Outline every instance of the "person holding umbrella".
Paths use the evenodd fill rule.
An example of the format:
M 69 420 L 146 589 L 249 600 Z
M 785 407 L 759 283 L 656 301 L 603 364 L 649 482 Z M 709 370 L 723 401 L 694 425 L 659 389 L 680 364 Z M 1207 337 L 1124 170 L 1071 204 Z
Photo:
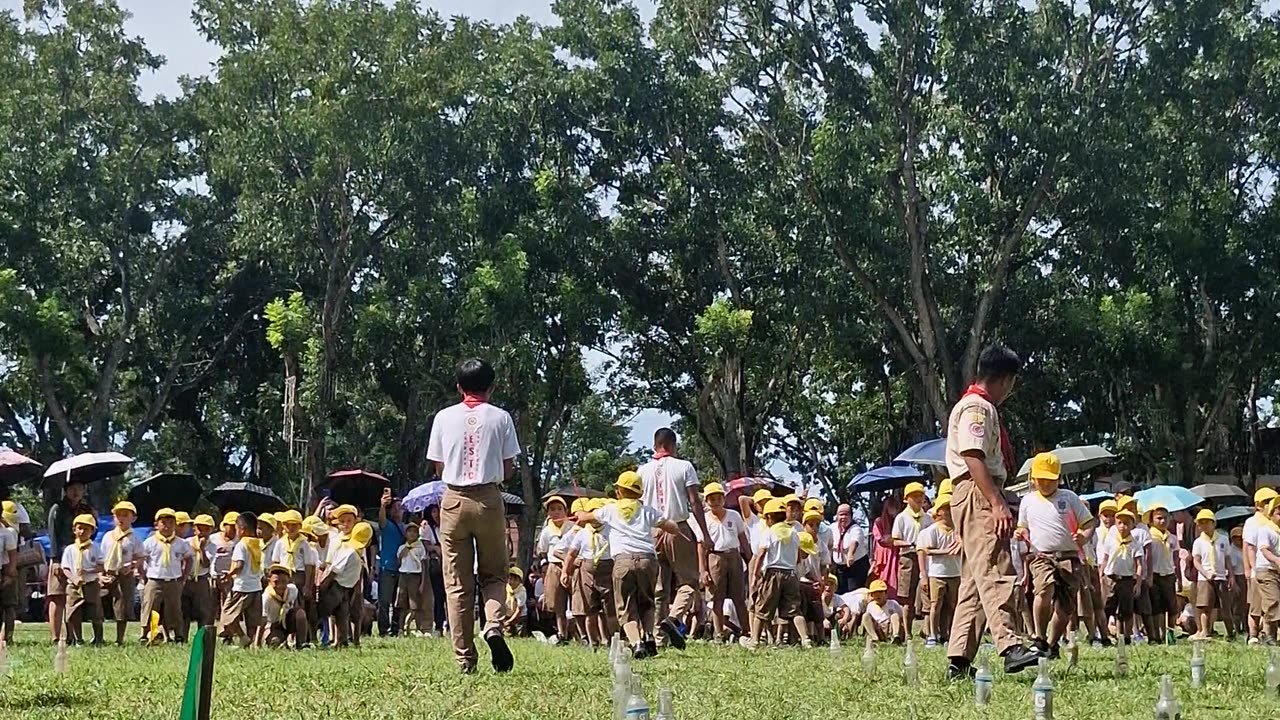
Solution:
M 49 602 L 49 621 L 54 644 L 59 643 L 63 638 L 68 586 L 60 562 L 65 550 L 74 543 L 73 524 L 77 516 L 87 514 L 92 517 L 94 511 L 84 502 L 86 487 L 82 482 L 72 479 L 63 488 L 63 497 L 50 508 L 47 521 L 51 554 L 46 594 Z

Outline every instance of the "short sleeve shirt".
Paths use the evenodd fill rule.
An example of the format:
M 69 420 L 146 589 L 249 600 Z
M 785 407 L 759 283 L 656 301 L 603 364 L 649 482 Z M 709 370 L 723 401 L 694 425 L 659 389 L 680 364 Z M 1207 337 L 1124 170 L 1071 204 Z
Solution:
M 836 526 L 832 526 L 832 541 L 831 545 L 834 562 L 839 565 L 844 565 L 849 550 L 853 551 L 852 561 L 856 562 L 867 556 L 868 552 L 866 540 L 866 534 L 862 527 L 856 523 L 852 523 L 842 531 Z
M 293 557 L 289 558 L 289 550 L 290 540 L 286 537 L 279 539 L 273 546 L 269 564 L 278 564 L 287 566 L 295 572 L 305 571 L 308 566 L 318 566 L 319 562 L 318 552 L 307 539 L 301 538 L 294 548 Z
M 848 608 L 854 615 L 861 614 L 865 609 L 868 602 L 868 591 L 864 588 L 834 596 L 833 601 L 833 606 L 838 609 L 842 607 Z
M 240 570 L 233 578 L 232 588 L 234 592 L 250 593 L 262 591 L 262 576 L 263 568 L 259 567 L 256 571 L 252 566 L 250 551 L 242 539 L 236 543 L 231 555 L 232 563 L 238 562 L 242 563 Z
M 183 562 L 192 555 L 190 544 L 175 535 L 169 543 L 163 543 L 158 534 L 153 534 L 144 542 L 145 563 L 144 567 L 146 578 L 157 580 L 174 580 L 183 578 Z M 166 545 L 168 550 L 166 559 Z
M 873 602 L 868 602 L 865 613 L 869 614 L 877 625 L 884 625 L 889 622 L 891 615 L 901 615 L 903 612 L 903 608 L 896 600 L 890 599 L 886 599 L 883 603 L 877 604 Z
M 609 530 L 605 525 L 598 528 L 584 527 L 574 536 L 573 547 L 577 552 L 579 557 L 586 561 L 596 563 L 610 560 Z
M 127 572 L 131 572 L 134 561 L 143 555 L 143 544 L 138 538 L 136 532 L 132 531 L 122 537 L 118 537 L 118 531 L 114 529 L 105 534 L 101 542 L 101 551 L 104 558 L 104 570 L 109 573 L 115 573 L 123 569 Z
M 102 563 L 102 558 L 98 544 L 90 542 L 88 546 L 82 550 L 78 546 L 74 541 L 64 548 L 60 563 L 63 569 L 67 571 L 69 578 L 74 582 L 96 582 L 99 578 L 99 568 Z
M 543 555 L 547 555 L 558 542 L 561 534 L 567 530 L 564 526 L 564 520 L 558 528 L 552 521 L 548 520 L 543 526 L 539 534 L 536 546 L 536 553 Z
M 262 617 L 271 624 L 283 623 L 283 618 L 286 613 L 298 605 L 299 595 L 299 589 L 293 584 L 289 584 L 286 589 L 284 601 L 282 602 L 273 597 L 271 592 L 265 590 L 262 594 Z
M 961 557 L 957 555 L 927 555 L 926 560 L 928 576 L 932 578 L 954 578 L 960 576 L 961 568 Z M 940 524 L 935 523 L 922 531 L 917 541 L 916 548 L 922 550 L 940 550 L 948 547 L 956 536 L 953 530 L 947 530 Z
M 794 529 L 789 533 L 774 533 L 772 526 L 761 530 L 757 544 L 757 550 L 765 551 L 763 568 L 790 571 L 794 571 L 798 566 L 800 541 L 799 534 Z
M 438 412 L 433 420 L 427 456 L 430 461 L 443 463 L 442 480 L 448 485 L 471 486 L 502 483 L 505 478 L 504 461 L 513 459 L 521 453 L 513 420 L 506 411 L 484 402 L 470 408 L 466 403 L 459 403 Z
M 660 512 L 663 518 L 678 523 L 687 521 L 690 516 L 690 510 L 687 489 L 700 487 L 695 467 L 689 461 L 671 456 L 654 459 L 637 470 L 642 480 L 642 501 Z
M 422 543 L 419 541 L 411 544 L 406 543 L 402 548 L 397 570 L 401 574 L 422 574 L 426 556 L 426 550 Z
M 707 509 L 704 516 L 710 538 L 710 545 L 709 550 L 715 552 L 728 552 L 740 550 L 739 534 L 746 532 L 745 522 L 737 511 L 729 509 L 725 510 L 723 519 L 716 518 L 711 510 Z M 701 528 L 695 523 L 691 523 L 690 527 L 696 539 L 701 542 L 706 541 L 701 535 Z
M 1119 531 L 1113 530 L 1102 543 L 1102 554 L 1105 561 L 1102 573 L 1109 576 L 1132 577 L 1136 574 L 1138 556 L 1143 551 L 1131 534 L 1127 541 L 1121 542 Z
M 1151 553 L 1152 574 L 1161 576 L 1174 575 L 1176 568 L 1176 562 L 1179 552 L 1177 537 L 1172 533 L 1166 533 L 1165 539 L 1161 540 L 1152 531 L 1152 540 L 1150 545 Z
M 916 516 L 911 509 L 907 507 L 896 516 L 892 528 L 892 538 L 915 546 L 919 532 L 933 524 L 933 518 L 922 509 Z
M 620 555 L 629 554 L 652 557 L 656 554 L 652 529 L 662 523 L 663 518 L 657 510 L 642 503 L 635 514 L 629 520 L 623 517 L 618 505 L 612 504 L 596 510 L 593 514 L 600 523 L 608 527 L 608 535 L 612 554 L 615 559 Z
M 1197 537 L 1193 545 L 1192 554 L 1198 560 L 1205 575 L 1212 574 L 1212 580 L 1226 580 L 1228 576 L 1227 565 L 1230 553 L 1230 546 L 1228 537 L 1223 533 L 1215 531 L 1213 538 L 1207 538 L 1202 534 Z
M 1048 498 L 1038 492 L 1033 492 L 1023 497 L 1019 507 L 1018 526 L 1028 530 L 1030 537 L 1030 546 L 1039 553 L 1074 553 L 1079 549 L 1074 537 L 1075 530 L 1086 527 L 1093 519 L 1088 507 L 1073 491 L 1060 489 Z
M 965 395 L 953 408 L 949 418 L 945 457 L 948 471 L 953 479 L 968 478 L 969 472 L 963 454 L 970 451 L 981 451 L 989 474 L 998 480 L 1006 479 L 1007 473 L 1000 445 L 1000 429 L 998 413 L 994 405 L 977 395 Z
M 18 544 L 18 537 L 17 532 L 13 529 L 0 525 L 0 568 L 4 568 L 8 561 L 8 556 L 9 552 L 16 551 Z
M 1262 552 L 1262 548 L 1266 547 L 1276 554 L 1280 554 L 1280 529 L 1269 523 L 1259 525 L 1255 533 L 1255 540 L 1256 554 L 1254 565 L 1254 570 L 1274 569 L 1274 564 L 1270 562 Z

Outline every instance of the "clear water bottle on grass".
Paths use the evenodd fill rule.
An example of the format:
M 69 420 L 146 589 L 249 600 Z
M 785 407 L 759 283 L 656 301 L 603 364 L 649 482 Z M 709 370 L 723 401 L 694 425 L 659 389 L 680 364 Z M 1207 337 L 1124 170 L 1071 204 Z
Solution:
M 1199 642 L 1194 642 L 1192 648 L 1192 653 L 1190 663 L 1190 668 L 1191 688 L 1198 689 L 1203 687 L 1206 669 L 1206 661 L 1203 643 Z
M 1280 658 L 1276 649 L 1272 649 L 1270 653 L 1270 658 L 1265 673 L 1265 691 L 1268 696 L 1274 698 L 1280 698 Z
M 619 663 L 615 665 L 613 681 L 613 713 L 615 720 L 624 720 L 631 691 L 632 677 L 630 666 L 624 663 Z
M 919 685 L 919 669 L 918 660 L 914 650 L 914 644 L 912 640 L 907 639 L 905 655 L 903 664 L 904 670 L 904 678 L 907 686 L 912 687 Z
M 1049 662 L 1047 658 L 1039 658 L 1039 672 L 1032 688 L 1033 704 L 1033 717 L 1037 720 L 1053 720 L 1053 706 L 1054 686 L 1049 673 Z
M 829 645 L 829 650 L 832 666 L 834 670 L 838 671 L 842 669 L 843 656 L 843 652 L 839 637 L 837 632 L 833 630 Z
M 994 680 L 989 667 L 988 657 L 986 653 L 980 653 L 978 659 L 978 666 L 975 675 L 975 705 L 980 708 L 984 708 L 989 704 L 993 691 Z
M 653 720 L 675 720 L 673 705 L 673 691 L 669 688 L 664 688 L 659 690 L 657 713 Z
M 643 694 L 643 687 L 639 676 L 632 676 L 630 697 L 627 701 L 625 715 L 626 720 L 650 720 L 650 710 L 649 705 Z
M 1128 639 L 1124 634 L 1120 634 L 1117 638 L 1114 671 L 1115 677 L 1120 678 L 1127 677 L 1129 668 L 1127 644 Z
M 1160 694 L 1154 710 L 1154 720 L 1182 720 L 1181 708 L 1174 693 L 1173 683 L 1170 675 L 1162 675 L 1160 682 Z
M 54 662 L 54 671 L 58 674 L 65 674 L 68 670 L 68 653 L 66 640 L 64 638 L 59 640 L 55 651 Z
M 863 671 L 869 677 L 874 675 L 876 663 L 876 653 L 873 640 L 868 636 L 861 660 Z

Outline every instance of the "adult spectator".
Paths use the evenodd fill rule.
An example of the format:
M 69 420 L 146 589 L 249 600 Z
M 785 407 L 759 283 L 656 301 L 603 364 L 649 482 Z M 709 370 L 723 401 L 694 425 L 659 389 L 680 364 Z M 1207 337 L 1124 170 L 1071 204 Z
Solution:
M 74 542 L 72 531 L 74 517 L 84 513 L 93 514 L 93 510 L 85 502 L 85 487 L 83 483 L 72 480 L 63 489 L 63 497 L 50 508 L 47 523 L 50 541 L 51 559 L 49 566 L 46 595 L 49 602 L 49 619 L 53 641 L 56 645 L 63 637 L 67 594 L 67 580 L 61 571 L 60 560 L 66 547 Z
M 843 594 L 865 586 L 870 567 L 870 556 L 867 545 L 865 529 L 853 522 L 851 505 L 841 504 L 837 508 L 835 525 L 832 532 L 831 555 L 837 579 L 837 594 Z
M 399 583 L 399 551 L 404 543 L 403 509 L 399 500 L 392 496 L 391 488 L 386 488 L 382 496 L 378 516 L 379 529 L 378 554 L 379 573 L 378 584 L 377 623 L 380 637 L 399 635 L 401 620 L 396 605 Z

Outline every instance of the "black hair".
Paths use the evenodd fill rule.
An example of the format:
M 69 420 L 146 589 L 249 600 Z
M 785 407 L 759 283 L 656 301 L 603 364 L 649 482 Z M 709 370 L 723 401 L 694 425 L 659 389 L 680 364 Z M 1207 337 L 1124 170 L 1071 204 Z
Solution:
M 662 427 L 655 432 L 654 439 L 654 448 L 674 448 L 677 443 L 677 435 L 670 427 Z
M 1023 367 L 1023 363 L 1017 354 L 1007 347 L 999 344 L 993 344 L 983 349 L 978 359 L 977 372 L 978 379 L 985 380 L 994 380 L 1017 375 Z
M 456 369 L 456 385 L 465 392 L 474 393 L 480 393 L 490 390 L 494 385 L 496 378 L 496 374 L 492 366 L 484 360 L 477 358 L 470 358 L 459 363 Z
M 284 575 L 290 578 L 292 577 L 292 572 L 283 567 L 272 567 L 269 573 L 269 577 L 273 577 L 277 575 Z
M 246 526 L 250 532 L 257 534 L 258 519 L 256 514 L 250 511 L 246 511 L 238 515 L 237 522 L 238 528 L 242 526 Z

